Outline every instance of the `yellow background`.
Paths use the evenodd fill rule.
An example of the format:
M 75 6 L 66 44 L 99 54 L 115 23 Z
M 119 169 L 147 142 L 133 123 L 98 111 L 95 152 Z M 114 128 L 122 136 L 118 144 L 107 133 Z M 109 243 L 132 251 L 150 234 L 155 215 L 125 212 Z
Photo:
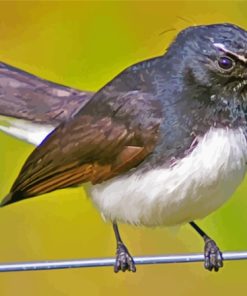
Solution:
M 190 25 L 225 22 L 231 22 L 247 28 L 247 2 L 228 1 L 190 2 L 144 2 L 0 2 L 0 60 L 50 80 L 82 89 L 96 90 L 121 70 L 135 62 L 163 53 L 169 43 L 178 31 Z M 0 209 L 0 262 L 35 260 L 82 258 L 113 256 L 115 252 L 115 239 L 110 225 L 103 222 L 100 216 L 83 193 L 83 188 L 60 191 Z M 225 262 L 225 268 L 217 274 L 205 271 L 200 263 L 171 265 L 139 266 L 136 274 L 124 273 L 114 274 L 111 268 L 82 269 L 0 274 L 0 295 L 43 295 L 170 295 L 246 295 L 246 279 L 247 263 L 241 262 Z M 202 240 L 188 225 L 178 230 L 137 228 L 128 226 L 121 226 L 121 234 L 133 255 L 172 253 L 201 252 L 203 247 Z M 199 223 L 218 243 L 223 250 L 240 250 L 247 249 L 247 220 L 246 181 L 236 193 L 234 198 L 218 211 Z M 4 196 L 8 191 L 26 157 L 32 152 L 33 147 L 0 133 L 0 196 Z

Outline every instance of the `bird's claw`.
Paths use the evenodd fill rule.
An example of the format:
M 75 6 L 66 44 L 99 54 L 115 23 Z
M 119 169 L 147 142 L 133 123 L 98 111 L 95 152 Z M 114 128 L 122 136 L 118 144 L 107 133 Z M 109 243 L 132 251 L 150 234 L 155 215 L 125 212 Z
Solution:
M 211 271 L 213 270 L 217 272 L 219 269 L 223 267 L 223 259 L 222 254 L 215 242 L 211 239 L 210 238 L 206 238 L 205 241 L 204 254 L 205 258 L 204 265 L 205 269 Z
M 125 272 L 126 270 L 134 272 L 136 272 L 136 269 L 134 261 L 128 250 L 124 244 L 122 243 L 118 243 L 116 255 L 116 261 L 114 267 L 114 272 L 116 273 L 121 270 L 121 271 Z

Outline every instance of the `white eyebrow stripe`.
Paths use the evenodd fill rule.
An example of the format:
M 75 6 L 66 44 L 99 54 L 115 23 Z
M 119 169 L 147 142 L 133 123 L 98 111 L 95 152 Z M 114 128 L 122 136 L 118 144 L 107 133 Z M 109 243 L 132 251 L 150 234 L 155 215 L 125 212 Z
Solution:
M 246 63 L 247 62 L 247 58 L 245 56 L 237 54 L 236 53 L 229 50 L 222 44 L 220 43 L 213 43 L 213 44 L 215 47 L 220 49 L 227 53 L 229 53 L 236 57 L 240 60 Z

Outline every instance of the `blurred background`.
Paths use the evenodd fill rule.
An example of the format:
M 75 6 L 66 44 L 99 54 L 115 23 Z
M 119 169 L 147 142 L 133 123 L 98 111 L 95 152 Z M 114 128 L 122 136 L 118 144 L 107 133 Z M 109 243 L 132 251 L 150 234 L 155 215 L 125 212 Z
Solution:
M 6 2 L 0 1 L 0 60 L 52 81 L 86 90 L 97 90 L 123 69 L 136 62 L 164 53 L 168 45 L 180 30 L 191 25 L 230 22 L 247 28 L 246 10 L 247 2 L 223 1 L 141 2 L 90 2 Z M 0 262 L 40 260 L 70 259 L 113 256 L 115 252 L 115 241 L 111 225 L 104 222 L 81 187 L 76 189 L 62 190 L 1 209 L 0 218 Z M 201 295 L 245 295 L 247 262 L 225 262 L 225 268 L 216 274 L 204 270 L 202 263 L 152 266 L 139 266 L 136 274 L 124 273 L 114 274 L 112 268 L 81 269 L 0 274 L 0 294 L 4 296 L 21 295 L 53 295 L 129 295 Z M 177 229 L 158 228 L 154 229 L 139 228 L 122 225 L 120 230 L 123 238 L 133 255 L 199 252 L 203 250 L 203 243 L 200 237 L 187 225 Z M 247 250 L 247 210 L 246 189 L 246 181 L 226 205 L 199 223 L 218 243 L 222 250 Z M 34 148 L 0 132 L 0 196 L 3 197 L 8 191 L 26 158 Z

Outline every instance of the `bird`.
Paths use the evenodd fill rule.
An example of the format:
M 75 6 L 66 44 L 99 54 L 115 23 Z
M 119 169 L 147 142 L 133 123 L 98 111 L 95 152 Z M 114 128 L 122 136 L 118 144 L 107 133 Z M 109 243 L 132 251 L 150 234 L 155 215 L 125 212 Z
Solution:
M 74 116 L 58 124 L 33 151 L 27 159 L 9 192 L 0 204 L 1 207 L 63 188 L 77 186 L 87 182 L 91 183 L 89 191 L 92 202 L 106 220 L 112 223 L 116 239 L 116 256 L 114 271 L 136 271 L 134 259 L 121 237 L 118 224 L 127 223 L 132 225 L 149 227 L 178 225 L 188 223 L 202 237 L 204 244 L 204 267 L 210 271 L 217 271 L 224 266 L 222 253 L 216 242 L 193 221 L 205 217 L 220 207 L 230 198 L 245 177 L 247 156 L 246 122 L 247 100 L 247 30 L 230 23 L 216 24 L 192 26 L 179 32 L 164 54 L 135 64 L 125 69 L 94 94 Z

